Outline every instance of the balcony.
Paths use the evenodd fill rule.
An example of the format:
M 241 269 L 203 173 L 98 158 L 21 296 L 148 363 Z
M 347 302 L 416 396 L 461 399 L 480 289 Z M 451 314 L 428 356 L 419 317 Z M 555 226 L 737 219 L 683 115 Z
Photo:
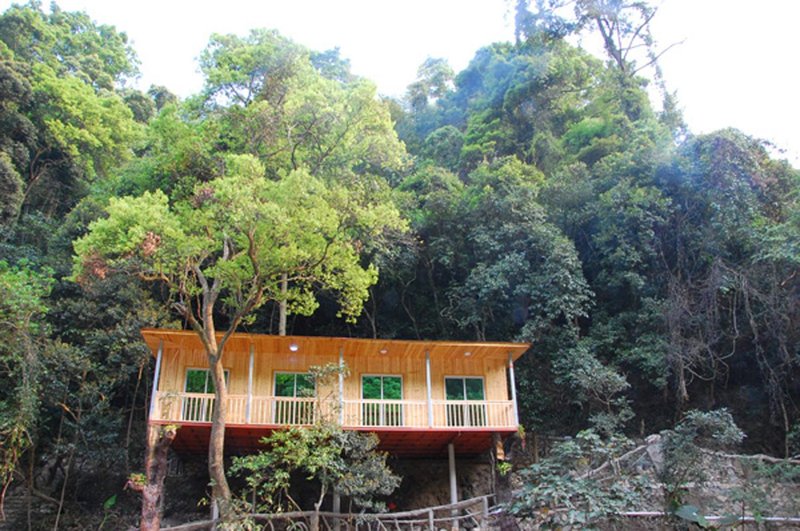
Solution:
M 360 429 L 374 431 L 408 429 L 462 430 L 473 429 L 490 431 L 499 430 L 517 430 L 513 401 L 461 400 L 340 400 L 321 400 L 317 398 L 294 398 L 236 395 L 228 395 L 226 423 L 230 425 L 274 428 L 291 425 L 309 425 L 323 418 L 340 423 L 345 429 Z M 214 395 L 210 394 L 158 391 L 154 398 L 150 421 L 181 424 L 210 423 L 215 400 Z

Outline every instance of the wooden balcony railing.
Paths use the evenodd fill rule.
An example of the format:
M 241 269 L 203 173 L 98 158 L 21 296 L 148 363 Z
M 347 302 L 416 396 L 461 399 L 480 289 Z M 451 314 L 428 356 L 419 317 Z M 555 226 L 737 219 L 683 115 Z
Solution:
M 338 422 L 345 428 L 374 428 L 378 429 L 401 428 L 512 428 L 516 429 L 513 402 L 509 401 L 378 400 L 319 400 L 315 398 L 292 398 L 237 395 L 228 395 L 226 421 L 230 424 L 269 425 L 309 425 L 323 418 Z M 150 420 L 180 423 L 191 422 L 210 422 L 215 399 L 213 394 L 188 393 L 157 391 Z

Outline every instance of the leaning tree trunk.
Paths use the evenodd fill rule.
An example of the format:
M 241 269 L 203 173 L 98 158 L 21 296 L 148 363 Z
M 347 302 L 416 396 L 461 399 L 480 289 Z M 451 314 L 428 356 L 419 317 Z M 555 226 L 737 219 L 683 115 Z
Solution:
M 217 503 L 221 518 L 226 522 L 234 516 L 231 501 L 231 491 L 227 481 L 224 466 L 224 443 L 226 420 L 227 398 L 227 389 L 221 360 L 219 355 L 208 355 L 209 365 L 214 382 L 215 394 L 215 401 L 212 414 L 208 456 L 209 464 L 209 473 L 212 484 L 212 499 Z
M 160 527 L 160 512 L 164 482 L 168 468 L 167 459 L 169 447 L 177 433 L 175 426 L 165 426 L 149 425 L 148 430 L 148 442 L 145 463 L 145 470 L 146 476 L 143 484 L 132 479 L 128 480 L 127 487 L 142 493 L 142 506 L 140 527 L 141 531 L 158 531 Z

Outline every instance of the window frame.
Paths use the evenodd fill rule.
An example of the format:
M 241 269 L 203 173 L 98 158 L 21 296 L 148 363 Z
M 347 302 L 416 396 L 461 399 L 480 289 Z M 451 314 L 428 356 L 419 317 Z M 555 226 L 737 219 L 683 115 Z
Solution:
M 215 396 L 215 392 L 209 392 L 209 384 L 214 382 L 209 368 L 186 366 L 183 390 L 184 395 L 192 395 Z M 181 420 L 184 422 L 210 422 L 213 410 L 213 402 L 205 398 L 199 398 L 195 396 L 183 396 L 181 399 Z M 189 382 L 189 375 L 190 371 L 199 371 L 205 373 L 204 392 L 196 392 L 187 390 Z M 230 385 L 230 369 L 223 368 L 226 386 Z
M 484 428 L 488 427 L 486 380 L 484 376 L 464 375 L 444 375 L 443 389 L 446 423 L 447 427 L 457 427 Z M 467 398 L 467 391 L 466 380 L 470 379 L 481 381 L 482 399 L 471 399 Z M 447 387 L 447 379 L 454 380 L 461 380 L 462 384 L 462 399 L 448 398 Z
M 443 383 L 443 392 L 445 401 L 451 401 L 455 402 L 460 401 L 470 401 L 474 402 L 487 401 L 486 384 L 484 376 L 463 375 L 445 375 Z M 473 379 L 480 380 L 483 397 L 482 399 L 472 399 L 466 398 L 467 393 L 466 384 L 466 379 Z M 459 399 L 451 399 L 447 397 L 447 379 L 457 380 L 456 379 L 462 380 L 463 384 L 462 383 L 463 398 Z
M 211 370 L 208 368 L 190 366 L 186 366 L 184 373 L 185 375 L 184 380 L 183 393 L 204 394 L 214 395 L 214 391 L 209 391 L 209 382 L 214 382 L 210 375 Z M 200 371 L 205 372 L 206 379 L 205 380 L 204 387 L 205 391 L 203 392 L 188 391 L 187 389 L 189 381 L 188 380 L 189 371 Z M 226 386 L 230 386 L 230 369 L 223 368 Z
M 361 373 L 361 379 L 360 394 L 362 400 L 391 400 L 395 401 L 400 400 L 400 401 L 404 400 L 404 380 L 402 375 L 392 374 L 383 374 Z M 368 377 L 381 378 L 381 398 L 364 398 L 364 378 L 370 378 Z M 384 398 L 384 378 L 399 378 L 400 382 L 400 398 Z
M 316 411 L 317 384 L 315 380 L 309 372 L 286 371 L 276 371 L 273 371 L 273 383 L 272 390 L 273 394 L 272 419 L 274 424 L 283 426 L 290 425 L 312 425 L 315 419 Z M 278 375 L 292 375 L 295 377 L 293 381 L 293 396 L 277 395 Z M 312 394 L 309 396 L 297 396 L 297 376 L 305 376 L 313 385 Z M 298 398 L 304 400 L 298 402 Z M 308 401 L 305 399 L 315 399 Z
M 273 385 L 272 387 L 273 397 L 282 398 L 315 398 L 317 395 L 317 387 L 316 382 L 309 372 L 283 371 L 276 371 L 273 372 Z M 291 375 L 295 376 L 293 384 L 293 395 L 290 396 L 286 395 L 278 395 L 277 392 L 278 380 L 277 375 Z M 313 385 L 313 394 L 306 396 L 297 396 L 297 376 L 306 376 Z
M 400 427 L 404 425 L 403 416 L 404 379 L 402 375 L 394 374 L 386 374 L 362 373 L 360 378 L 361 414 L 361 424 L 365 426 L 376 427 Z M 364 398 L 364 378 L 380 378 L 381 398 Z M 400 382 L 400 398 L 385 398 L 384 394 L 384 378 L 398 378 Z M 366 400 L 372 401 L 376 401 L 379 403 L 371 402 L 367 403 Z M 395 402 L 393 403 L 382 403 L 380 402 Z

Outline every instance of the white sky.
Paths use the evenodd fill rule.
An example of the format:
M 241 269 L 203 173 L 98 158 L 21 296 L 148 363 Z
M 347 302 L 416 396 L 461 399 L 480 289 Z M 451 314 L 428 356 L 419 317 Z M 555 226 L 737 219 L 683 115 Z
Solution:
M 203 83 L 195 61 L 212 32 L 244 34 L 256 27 L 275 28 L 284 35 L 312 49 L 321 50 L 339 46 L 343 57 L 350 59 L 353 72 L 373 80 L 383 94 L 399 96 L 415 78 L 417 66 L 427 57 L 446 57 L 456 71 L 463 69 L 479 47 L 493 42 L 513 39 L 513 17 L 509 13 L 509 2 L 496 0 L 227 0 L 223 2 L 203 0 L 59 0 L 62 10 L 85 10 L 96 22 L 110 24 L 127 33 L 140 59 L 142 75 L 138 85 L 161 84 L 183 97 L 199 91 Z M 660 61 L 669 90 L 677 90 L 679 102 L 691 130 L 697 134 L 727 127 L 736 127 L 748 134 L 774 142 L 795 165 L 800 167 L 800 108 L 798 101 L 797 25 L 800 3 L 792 0 L 661 0 L 659 12 L 654 20 L 653 32 L 660 45 L 686 41 L 668 52 Z M 13 2 L 0 0 L 0 10 L 4 10 Z

